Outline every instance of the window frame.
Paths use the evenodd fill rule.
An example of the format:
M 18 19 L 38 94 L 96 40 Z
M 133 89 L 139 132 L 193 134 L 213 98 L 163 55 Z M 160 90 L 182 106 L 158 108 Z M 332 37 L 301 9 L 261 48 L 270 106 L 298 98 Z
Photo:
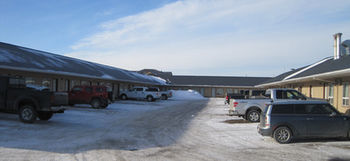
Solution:
M 334 105 L 334 84 L 329 84 L 328 87 L 327 96 L 328 102 L 332 105 Z M 331 94 L 333 95 L 330 95 Z
M 346 82 L 344 83 L 343 84 L 342 99 L 342 106 L 349 106 L 349 84 L 350 83 Z

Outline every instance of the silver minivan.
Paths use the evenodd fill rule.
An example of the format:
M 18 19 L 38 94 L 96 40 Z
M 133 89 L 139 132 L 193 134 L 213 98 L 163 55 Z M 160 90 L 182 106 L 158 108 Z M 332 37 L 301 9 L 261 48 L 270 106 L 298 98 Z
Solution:
M 260 124 L 258 126 L 258 131 L 261 135 L 266 136 L 270 136 L 274 138 L 277 142 L 282 143 L 289 143 L 295 138 L 318 137 L 349 137 L 350 123 L 350 116 L 345 116 L 338 112 L 333 106 L 326 102 L 322 101 L 285 101 L 281 102 L 275 102 L 267 106 L 261 116 Z

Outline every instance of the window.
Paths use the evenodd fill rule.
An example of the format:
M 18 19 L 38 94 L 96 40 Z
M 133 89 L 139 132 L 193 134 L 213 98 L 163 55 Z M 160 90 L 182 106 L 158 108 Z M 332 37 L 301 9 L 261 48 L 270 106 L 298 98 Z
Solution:
M 297 91 L 287 91 L 290 92 L 293 96 L 294 94 L 294 99 L 306 99 L 306 97 L 299 92 Z
M 51 87 L 52 91 L 56 92 L 58 87 L 57 83 L 57 79 L 53 79 L 52 82 L 52 89 Z
M 31 77 L 26 77 L 25 79 L 25 83 L 28 84 L 35 84 L 35 80 Z
M 328 97 L 329 103 L 333 105 L 334 101 L 334 88 L 333 84 L 330 84 L 328 88 L 329 89 L 328 92 Z
M 216 95 L 219 96 L 223 96 L 224 94 L 224 90 L 222 88 L 218 88 L 216 91 Z
M 136 88 L 136 91 L 143 91 L 143 88 Z
M 315 104 L 317 105 L 313 104 L 315 105 L 306 105 L 306 109 L 308 113 L 309 112 L 311 114 L 326 114 L 328 115 L 334 113 L 332 112 L 336 112 L 328 105 L 326 104 Z
M 81 81 L 81 85 L 91 85 L 91 82 L 89 81 Z
M 271 112 L 273 114 L 292 114 L 294 113 L 293 109 L 293 105 L 274 105 Z
M 105 91 L 103 87 L 97 87 L 96 90 L 96 92 L 101 93 L 99 92 L 104 92 Z
M 279 99 L 299 99 L 301 97 L 300 94 L 294 91 L 287 91 L 281 90 L 277 90 L 276 93 L 276 98 Z
M 70 80 L 65 80 L 65 91 L 69 91 L 70 89 Z
M 82 88 L 80 87 L 76 87 L 72 89 L 73 94 L 74 93 L 81 92 L 82 90 Z
M 349 106 L 349 83 L 347 82 L 343 84 L 343 90 L 342 105 L 345 106 Z
M 44 86 L 50 88 L 51 86 L 51 80 L 47 79 L 43 79 L 42 82 L 42 86 Z
M 306 110 L 306 106 L 302 104 L 296 104 L 295 106 L 294 104 L 295 113 L 298 114 L 307 114 L 308 112 Z
M 91 93 L 92 93 L 92 87 L 86 87 L 85 90 L 86 92 Z
M 25 84 L 25 80 L 24 79 L 16 78 L 10 78 L 9 81 L 9 85 L 12 87 L 18 88 L 21 87 L 25 87 L 26 85 Z

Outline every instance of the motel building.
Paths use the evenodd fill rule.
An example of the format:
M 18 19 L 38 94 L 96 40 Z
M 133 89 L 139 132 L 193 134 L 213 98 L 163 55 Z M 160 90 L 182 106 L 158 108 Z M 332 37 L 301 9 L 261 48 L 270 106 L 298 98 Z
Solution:
M 32 49 L 0 42 L 0 75 L 25 78 L 27 84 L 34 84 L 48 87 L 52 91 L 69 91 L 74 85 L 106 85 L 117 99 L 120 92 L 127 90 L 135 86 L 147 86 L 158 87 L 162 90 L 166 90 L 170 89 L 177 90 L 194 90 L 206 97 L 224 97 L 228 93 L 233 93 L 249 95 L 256 95 L 261 91 L 268 88 L 294 88 L 309 97 L 326 99 L 340 111 L 350 115 L 349 94 L 350 72 L 350 40 L 342 41 L 341 38 L 342 34 L 338 33 L 334 35 L 334 52 L 333 56 L 328 57 L 306 66 L 283 73 L 275 77 L 243 77 L 221 76 L 194 76 L 174 75 L 170 72 L 164 72 L 152 69 L 146 69 L 139 71 L 130 71 L 118 68 L 73 58 Z
M 350 72 L 350 39 L 342 42 L 341 39 L 342 33 L 338 33 L 334 35 L 334 52 L 333 56 L 328 57 L 318 61 L 314 63 L 279 75 L 263 83 L 255 86 L 261 88 L 271 88 L 276 87 L 289 88 L 293 88 L 301 92 L 309 97 L 326 99 L 341 112 L 350 115 L 349 94 Z
M 0 42 L 0 75 L 5 76 L 20 77 L 25 78 L 26 84 L 33 84 L 47 87 L 52 91 L 69 91 L 74 85 L 102 85 L 107 86 L 109 91 L 111 91 L 116 99 L 120 92 L 127 90 L 134 86 L 154 86 L 158 87 L 165 86 L 166 82 L 158 78 L 153 77 L 140 74 L 136 72 L 129 71 L 122 69 L 95 63 L 50 53 Z

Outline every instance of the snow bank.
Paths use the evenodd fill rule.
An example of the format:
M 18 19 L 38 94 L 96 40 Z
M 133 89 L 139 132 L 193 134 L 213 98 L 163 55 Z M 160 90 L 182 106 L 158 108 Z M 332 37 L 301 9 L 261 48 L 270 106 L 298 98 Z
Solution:
M 172 96 L 173 94 L 172 98 L 178 100 L 185 100 L 202 99 L 208 99 L 204 97 L 201 94 L 196 91 L 192 90 L 172 90 Z
M 26 84 L 26 87 L 32 88 L 40 91 L 45 90 L 49 90 L 49 88 L 44 86 L 37 85 L 31 84 Z

